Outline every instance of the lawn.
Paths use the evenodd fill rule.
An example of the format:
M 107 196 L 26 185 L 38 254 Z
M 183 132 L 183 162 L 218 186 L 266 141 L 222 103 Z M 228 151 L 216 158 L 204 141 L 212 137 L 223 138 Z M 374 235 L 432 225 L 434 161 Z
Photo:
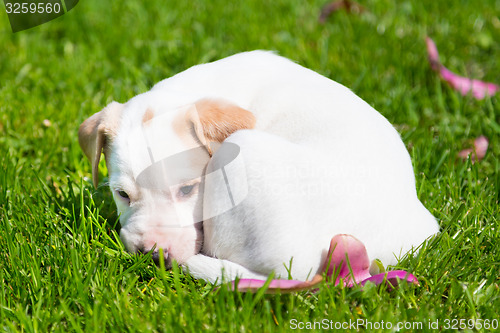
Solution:
M 363 11 L 335 11 L 323 25 L 317 21 L 324 1 L 277 0 L 273 1 L 112 1 L 84 0 L 66 14 L 44 25 L 12 34 L 5 10 L 0 9 L 0 282 L 0 330 L 9 332 L 92 331 L 126 332 L 177 331 L 257 332 L 288 331 L 303 325 L 318 323 L 334 328 L 349 324 L 346 330 L 395 331 L 397 323 L 404 323 L 402 332 L 441 330 L 490 331 L 499 326 L 500 290 L 499 170 L 500 94 L 480 101 L 453 90 L 430 69 L 425 48 L 425 36 L 431 36 L 439 48 L 442 62 L 453 72 L 500 84 L 500 1 L 362 0 Z M 349 87 L 388 118 L 398 129 L 412 156 L 419 198 L 440 222 L 441 234 L 421 248 L 417 256 L 403 258 L 395 268 L 410 271 L 419 278 L 420 286 L 404 285 L 392 291 L 373 286 L 345 288 L 322 285 L 319 291 L 277 295 L 237 293 L 196 281 L 177 270 L 163 271 L 155 266 L 150 256 L 128 255 L 118 238 L 118 218 L 107 187 L 92 188 L 89 165 L 79 147 L 77 137 L 78 124 L 113 100 L 124 102 L 163 79 L 193 65 L 251 49 L 271 49 Z M 477 163 L 459 160 L 456 155 L 483 134 L 490 142 L 485 158 Z M 101 164 L 101 184 L 105 183 L 106 168 Z

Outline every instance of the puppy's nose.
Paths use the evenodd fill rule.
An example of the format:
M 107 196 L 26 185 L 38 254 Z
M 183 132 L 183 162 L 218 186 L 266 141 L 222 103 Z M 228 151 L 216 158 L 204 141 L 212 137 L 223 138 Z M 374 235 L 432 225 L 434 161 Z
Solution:
M 163 257 L 164 263 L 166 269 L 170 269 L 171 267 L 171 259 L 168 254 L 168 253 L 164 251 L 163 253 Z M 160 266 L 160 260 L 161 260 L 159 251 L 154 251 L 152 254 L 152 258 L 156 265 L 159 266 Z

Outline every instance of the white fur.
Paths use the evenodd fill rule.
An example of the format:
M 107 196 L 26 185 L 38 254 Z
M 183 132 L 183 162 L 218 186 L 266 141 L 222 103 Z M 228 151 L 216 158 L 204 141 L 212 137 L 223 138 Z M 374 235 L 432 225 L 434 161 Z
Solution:
M 265 277 L 273 271 L 286 278 L 290 264 L 293 278 L 304 279 L 314 276 L 319 270 L 328 250 L 330 239 L 338 233 L 352 234 L 365 244 L 371 259 L 380 258 L 384 264 L 395 264 L 396 258 L 438 231 L 438 224 L 417 198 L 413 171 L 409 155 L 397 132 L 384 117 L 344 86 L 272 53 L 259 51 L 235 55 L 212 63 L 196 66 L 157 84 L 149 91 L 133 98 L 125 104 L 118 133 L 111 145 L 109 162 L 110 182 L 121 217 L 121 236 L 129 251 L 147 251 L 155 245 L 164 248 L 170 257 L 178 260 L 193 276 L 213 282 L 224 279 Z M 190 179 L 202 176 L 210 157 L 201 152 L 187 159 L 181 173 L 166 173 L 173 190 L 170 194 L 136 184 L 137 171 L 152 157 L 139 142 L 137 129 L 147 108 L 151 108 L 167 124 L 172 123 L 179 111 L 200 99 L 209 97 L 224 99 L 252 112 L 257 120 L 256 129 L 236 132 L 225 141 L 239 145 L 244 164 L 240 177 L 246 177 L 249 191 L 246 199 L 230 211 L 205 221 L 202 240 L 198 224 L 188 223 L 194 216 L 199 216 L 203 203 L 201 192 L 187 200 L 175 196 L 180 186 Z M 165 142 L 161 156 L 169 156 L 197 146 L 197 142 L 179 138 L 169 125 L 162 132 L 154 134 L 156 142 Z M 213 184 L 205 189 L 205 205 L 217 206 L 221 184 Z M 221 158 L 215 153 L 206 171 L 217 170 Z M 116 193 L 125 189 L 131 198 L 130 205 Z M 164 175 L 150 175 L 148 180 L 153 184 Z M 181 222 L 184 227 L 168 226 L 171 220 Z

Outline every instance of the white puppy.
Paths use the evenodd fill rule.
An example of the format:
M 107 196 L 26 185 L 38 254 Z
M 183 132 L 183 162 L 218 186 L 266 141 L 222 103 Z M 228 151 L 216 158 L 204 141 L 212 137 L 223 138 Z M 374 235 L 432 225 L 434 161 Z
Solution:
M 109 183 L 120 214 L 121 227 L 120 236 L 129 251 L 147 252 L 154 248 L 153 258 L 158 259 L 158 249 L 162 248 L 168 260 L 174 259 L 183 265 L 192 275 L 212 282 L 236 278 L 264 278 L 273 271 L 279 276 L 306 279 L 319 272 L 333 235 L 343 233 L 352 234 L 364 243 L 371 259 L 379 258 L 385 265 L 396 263 L 396 258 L 438 232 L 438 224 L 417 198 L 411 160 L 398 134 L 385 118 L 345 87 L 286 59 L 267 52 L 255 51 L 235 55 L 212 63 L 196 66 L 159 83 L 148 92 L 137 96 L 124 104 L 114 102 L 85 121 L 80 127 L 79 138 L 83 150 L 92 163 L 94 184 L 97 185 L 97 166 L 103 150 L 109 173 Z

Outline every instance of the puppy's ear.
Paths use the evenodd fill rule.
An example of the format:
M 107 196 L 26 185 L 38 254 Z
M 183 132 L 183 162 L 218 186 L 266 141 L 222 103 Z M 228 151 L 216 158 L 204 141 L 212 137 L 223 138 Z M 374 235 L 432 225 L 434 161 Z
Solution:
M 221 99 L 202 99 L 195 103 L 195 108 L 190 109 L 187 114 L 189 120 L 193 125 L 194 131 L 199 141 L 206 146 L 211 157 L 213 153 L 209 143 L 216 142 L 221 143 L 230 135 L 236 131 L 242 129 L 251 129 L 255 127 L 256 120 L 254 115 L 250 112 L 236 105 Z
M 79 144 L 92 165 L 92 175 L 94 187 L 97 187 L 98 183 L 98 166 L 103 148 L 106 153 L 106 145 L 109 144 L 110 140 L 115 137 L 121 113 L 123 108 L 122 104 L 116 102 L 112 102 L 99 112 L 96 113 L 87 119 L 80 125 L 78 134 L 79 136 Z

